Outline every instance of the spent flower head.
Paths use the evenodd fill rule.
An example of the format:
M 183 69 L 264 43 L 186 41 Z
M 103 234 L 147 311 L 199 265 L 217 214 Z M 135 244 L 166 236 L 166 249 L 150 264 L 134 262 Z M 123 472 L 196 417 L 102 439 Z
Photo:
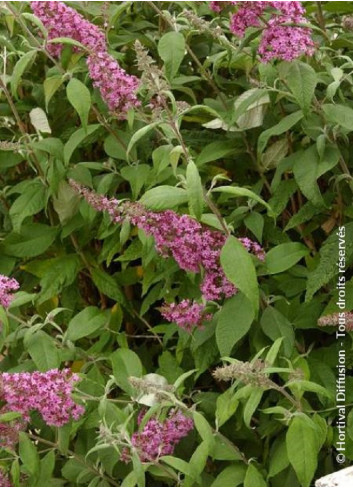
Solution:
M 219 381 L 228 381 L 237 380 L 247 385 L 252 385 L 264 388 L 268 388 L 272 387 L 273 383 L 265 372 L 266 365 L 262 360 L 258 359 L 252 362 L 248 362 L 236 361 L 236 362 L 226 366 L 216 368 L 213 374 L 214 378 Z

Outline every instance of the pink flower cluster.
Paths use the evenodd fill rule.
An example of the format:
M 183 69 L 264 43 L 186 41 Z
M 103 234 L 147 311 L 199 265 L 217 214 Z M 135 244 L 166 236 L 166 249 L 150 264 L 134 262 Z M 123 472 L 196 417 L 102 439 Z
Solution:
M 0 487 L 13 487 L 8 476 L 4 473 L 2 469 L 0 467 Z
M 9 306 L 13 298 L 11 293 L 19 289 L 19 283 L 14 278 L 10 278 L 0 274 L 0 305 L 6 308 L 7 307 Z
M 314 44 L 311 38 L 311 29 L 306 27 L 299 27 L 296 25 L 305 23 L 304 9 L 299 1 L 238 1 L 231 3 L 239 5 L 237 11 L 232 15 L 230 28 L 235 35 L 242 37 L 248 27 L 262 28 L 262 32 L 259 49 L 259 53 L 263 62 L 267 62 L 275 58 L 290 61 L 304 54 L 312 55 L 314 50 Z M 227 4 L 230 2 L 211 2 L 210 6 L 214 11 L 221 12 L 223 4 Z
M 164 304 L 161 309 L 161 315 L 170 322 L 174 322 L 181 328 L 190 333 L 193 327 L 201 329 L 203 328 L 205 322 L 209 321 L 213 315 L 205 313 L 205 306 L 194 301 L 184 299 L 178 304 L 174 303 Z
M 233 1 L 211 1 L 210 3 L 210 7 L 213 11 L 218 13 L 220 12 L 230 4 L 234 5 L 237 2 Z
M 133 434 L 131 440 L 133 446 L 136 450 L 142 462 L 149 462 L 157 460 L 160 456 L 170 455 L 174 452 L 175 446 L 192 430 L 194 425 L 192 419 L 186 416 L 180 410 L 171 410 L 167 417 L 163 422 L 154 417 L 149 419 L 141 431 L 138 431 Z M 130 455 L 126 449 L 122 451 L 121 460 L 128 462 L 130 461 Z M 142 416 L 139 416 L 140 423 Z
M 29 421 L 30 417 L 30 412 L 34 410 L 38 411 L 48 425 L 60 427 L 69 422 L 71 418 L 76 420 L 83 414 L 84 410 L 82 406 L 75 403 L 71 397 L 74 385 L 80 379 L 68 369 L 61 370 L 53 369 L 44 373 L 36 371 L 31 373 L 2 373 L 0 377 L 1 386 L 0 399 L 6 403 L 5 408 L 8 411 L 12 411 L 21 413 L 25 421 Z
M 17 418 L 9 422 L 0 423 L 0 447 L 6 447 L 4 448 L 14 449 L 14 448 L 18 442 L 18 436 L 19 432 L 25 430 L 26 426 L 26 422 L 21 418 Z M 1 415 L 9 411 L 4 405 L 0 410 Z
M 219 300 L 224 297 L 230 297 L 236 293 L 236 288 L 227 280 L 220 263 L 220 254 L 227 238 L 225 234 L 205 227 L 188 215 L 180 215 L 170 210 L 156 213 L 148 210 L 139 203 L 121 202 L 98 195 L 71 181 L 72 187 L 79 193 L 98 211 L 107 210 L 113 221 L 118 222 L 127 218 L 135 225 L 154 237 L 157 251 L 164 257 L 172 256 L 182 270 L 198 273 L 203 272 L 203 280 L 201 284 L 201 292 L 206 300 Z M 240 238 L 241 242 L 248 251 L 254 253 L 260 260 L 264 260 L 264 252 L 260 246 L 247 238 Z
M 66 37 L 80 42 L 89 52 L 87 63 L 90 75 L 94 86 L 99 89 L 103 100 L 107 103 L 109 110 L 122 119 L 129 108 L 139 105 L 135 92 L 138 87 L 138 79 L 126 73 L 112 56 L 108 54 L 104 33 L 96 26 L 88 21 L 73 9 L 67 6 L 63 2 L 51 1 L 32 1 L 31 6 L 33 11 L 42 22 L 48 31 L 49 40 L 59 37 Z M 48 44 L 48 50 L 52 55 L 59 56 L 62 50 L 62 44 Z

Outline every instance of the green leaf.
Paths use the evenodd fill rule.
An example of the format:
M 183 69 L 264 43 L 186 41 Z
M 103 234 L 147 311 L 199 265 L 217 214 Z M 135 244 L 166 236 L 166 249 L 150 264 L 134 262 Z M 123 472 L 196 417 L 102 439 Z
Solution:
M 178 471 L 193 478 L 192 469 L 189 464 L 185 461 L 176 457 L 167 455 L 162 457 L 159 459 L 172 467 Z
M 130 140 L 126 151 L 126 155 L 129 161 L 130 157 L 130 154 L 133 148 L 139 140 L 143 138 L 146 135 L 154 128 L 160 124 L 160 122 L 154 122 L 145 126 L 144 126 L 140 129 L 134 133 Z
M 243 416 L 245 425 L 249 428 L 251 428 L 251 423 L 253 415 L 258 407 L 261 401 L 264 392 L 263 388 L 259 387 L 253 387 L 249 399 L 248 399 L 244 408 Z
M 143 368 L 140 360 L 136 353 L 126 348 L 120 348 L 112 354 L 110 358 L 112 363 L 113 373 L 116 383 L 120 388 L 132 396 L 134 393 L 134 389 L 131 385 L 128 380 L 129 377 L 132 376 L 140 378 L 143 373 Z
M 137 164 L 135 165 L 126 166 L 121 169 L 121 174 L 123 178 L 129 182 L 131 187 L 132 193 L 132 198 L 136 200 L 143 186 L 147 183 L 150 173 L 150 166 L 146 164 Z
M 31 475 L 36 476 L 39 474 L 39 469 L 40 465 L 39 456 L 36 448 L 34 444 L 29 438 L 27 434 L 23 432 L 19 432 L 19 455 L 22 462 L 25 467 Z
M 244 220 L 244 223 L 249 230 L 255 235 L 256 239 L 260 242 L 262 242 L 262 238 L 264 226 L 264 217 L 260 214 L 257 212 L 252 212 L 246 216 Z
M 15 412 L 12 411 L 8 412 L 4 412 L 4 413 L 0 415 L 0 422 L 4 423 L 12 421 L 21 417 L 22 417 L 22 414 L 18 412 Z
M 51 99 L 63 83 L 64 79 L 62 75 L 55 75 L 48 78 L 46 78 L 43 84 L 46 110 L 48 111 L 48 107 Z
M 125 304 L 125 298 L 119 286 L 114 278 L 102 270 L 98 269 L 93 269 L 91 272 L 91 276 L 93 281 L 96 286 L 103 294 L 121 304 Z
M 46 114 L 43 109 L 42 109 L 38 107 L 33 109 L 32 109 L 29 114 L 31 123 L 37 131 L 44 133 L 48 133 L 51 134 L 51 130 Z
M 39 487 L 43 486 L 44 487 L 48 485 L 53 475 L 53 473 L 55 466 L 56 459 L 55 454 L 55 449 L 53 449 L 50 451 L 41 459 L 40 464 L 40 472 L 39 479 L 37 483 Z
M 245 464 L 239 463 L 230 465 L 220 472 L 210 487 L 234 487 L 238 486 L 244 482 L 246 472 L 246 468 Z
M 64 147 L 64 161 L 67 166 L 70 161 L 72 155 L 75 150 L 83 141 L 87 137 L 95 132 L 100 126 L 100 124 L 89 125 L 86 129 L 82 128 L 77 130 L 71 135 L 69 139 L 66 143 Z
M 76 192 L 72 188 L 68 183 L 63 180 L 59 182 L 59 184 L 56 195 L 52 199 L 54 208 L 59 217 L 60 223 L 65 224 L 77 213 L 79 206 L 80 202 L 80 198 Z
M 220 261 L 226 276 L 249 300 L 253 307 L 256 317 L 259 307 L 259 290 L 257 280 L 255 267 L 251 257 L 242 244 L 234 237 L 229 236 L 221 252 Z
M 68 327 L 67 334 L 67 338 L 72 341 L 75 341 L 79 339 L 90 335 L 98 330 L 103 328 L 108 322 L 107 314 L 94 306 L 88 306 L 75 316 L 71 320 Z
M 263 167 L 265 171 L 276 168 L 286 156 L 288 152 L 289 148 L 288 142 L 287 138 L 282 138 L 269 146 L 266 151 L 262 154 L 261 161 Z
M 160 211 L 176 207 L 182 204 L 185 204 L 188 200 L 188 194 L 186 190 L 179 187 L 175 187 L 167 185 L 163 185 L 149 190 L 144 194 L 140 200 L 141 203 L 149 209 L 156 211 Z
M 83 128 L 87 130 L 88 121 L 88 117 L 91 105 L 91 98 L 89 90 L 82 82 L 77 79 L 72 78 L 68 84 L 66 90 L 68 100 L 77 112 L 80 118 Z
M 213 192 L 220 192 L 228 194 L 233 195 L 236 197 L 247 197 L 256 201 L 266 207 L 270 216 L 273 216 L 273 212 L 271 208 L 268 203 L 267 203 L 260 197 L 252 191 L 246 188 L 241 187 L 227 186 L 221 186 L 223 187 L 218 187 L 213 189 Z
M 27 68 L 35 58 L 37 53 L 36 49 L 26 53 L 22 56 L 20 58 L 17 62 L 13 70 L 11 77 L 11 90 L 13 97 L 17 97 L 17 92 L 20 81 L 23 74 Z
M 316 432 L 310 421 L 304 414 L 293 417 L 286 435 L 286 444 L 288 457 L 291 464 L 295 471 L 299 481 L 303 487 L 309 487 L 316 471 L 317 465 L 318 442 Z
M 333 230 L 331 234 L 321 247 L 319 255 L 319 262 L 316 268 L 309 273 L 307 284 L 306 301 L 310 301 L 314 295 L 320 288 L 326 284 L 337 275 L 338 271 L 337 265 L 339 245 L 340 240 L 344 239 L 345 241 L 346 264 L 350 264 L 353 256 L 353 221 L 345 225 L 345 229 L 341 231 L 341 238 L 338 237 L 339 229 Z
M 304 196 L 316 206 L 321 207 L 325 206 L 319 187 L 317 183 L 319 167 L 319 158 L 315 144 L 307 150 L 299 153 L 297 158 L 293 166 L 293 171 L 295 179 Z
M 9 212 L 14 230 L 16 232 L 20 232 L 22 223 L 25 218 L 39 213 L 45 207 L 46 201 L 46 190 L 43 184 L 37 180 L 33 180 L 25 189 L 12 205 Z
M 62 141 L 60 139 L 56 138 L 49 137 L 44 139 L 36 141 L 32 143 L 32 147 L 37 150 L 43 151 L 53 156 L 59 160 L 63 160 L 63 155 L 64 145 Z
M 253 307 L 248 298 L 242 293 L 238 293 L 233 297 L 226 300 L 219 314 L 216 329 L 216 340 L 221 356 L 229 356 L 233 347 L 249 330 L 255 316 Z
M 56 347 L 53 339 L 47 334 L 43 331 L 38 331 L 38 332 L 30 336 L 26 343 L 26 347 L 37 368 L 43 372 L 56 368 L 60 367 L 60 357 L 59 352 Z
M 177 73 L 181 63 L 185 55 L 186 46 L 184 37 L 181 33 L 172 31 L 174 32 L 169 32 L 162 36 L 158 44 L 158 53 L 164 62 L 165 69 L 168 79 L 173 79 Z
M 280 273 L 291 268 L 293 266 L 301 259 L 310 253 L 307 247 L 300 243 L 290 242 L 292 243 L 284 243 L 277 246 L 273 248 L 267 253 L 266 258 L 266 262 L 267 270 L 269 274 L 273 274 Z
M 312 99 L 314 95 L 315 89 L 318 82 L 318 77 L 315 71 L 309 64 L 296 60 L 289 63 L 289 67 L 286 73 L 286 83 L 295 97 L 300 107 L 303 109 L 304 113 L 308 113 L 310 109 Z
M 127 148 L 130 140 L 130 136 L 126 133 L 120 130 L 115 130 L 116 136 L 112 134 L 108 135 L 104 142 L 104 150 L 107 154 L 113 158 L 128 161 L 127 154 Z M 136 159 L 136 154 L 133 154 L 133 158 Z
M 207 145 L 203 148 L 201 152 L 196 159 L 196 163 L 198 167 L 207 163 L 213 162 L 226 156 L 236 151 L 236 149 L 233 142 L 221 141 L 216 141 Z
M 289 462 L 286 448 L 285 439 L 281 437 L 275 440 L 272 447 L 270 455 L 269 470 L 269 477 L 273 477 L 289 466 Z
M 335 104 L 326 104 L 322 106 L 322 108 L 324 113 L 328 121 L 332 123 L 337 124 L 350 131 L 353 131 L 353 109 L 345 105 Z
M 186 176 L 187 190 L 189 202 L 189 208 L 192 215 L 196 217 L 196 219 L 200 219 L 203 211 L 203 207 L 204 200 L 203 195 L 203 191 L 201 179 L 197 167 L 193 161 L 189 161 L 186 172 Z
M 206 441 L 208 445 L 210 450 L 213 448 L 214 444 L 214 437 L 213 433 L 212 428 L 206 419 L 200 412 L 194 411 L 193 413 L 193 417 L 195 425 L 195 427 L 202 439 L 202 440 Z
M 193 479 L 197 478 L 201 475 L 205 468 L 209 454 L 209 446 L 206 441 L 202 441 L 197 447 L 192 456 L 189 462 L 190 468 L 193 475 Z
M 293 380 L 286 383 L 286 387 L 289 387 L 292 391 L 292 387 L 293 388 L 298 391 L 299 390 L 303 392 L 307 391 L 312 392 L 314 392 L 321 396 L 332 399 L 333 397 L 331 393 L 324 387 L 314 382 L 309 381 L 305 380 Z
M 265 89 L 260 89 L 254 88 L 241 93 L 237 98 L 234 104 L 234 110 L 229 125 L 241 131 L 251 129 L 256 127 L 260 127 L 263 123 L 265 112 L 270 100 L 268 93 Z
M 253 463 L 250 463 L 247 470 L 244 481 L 244 487 L 268 487 L 268 485 L 263 477 L 263 476 L 259 470 L 257 469 Z
M 268 306 L 263 313 L 261 319 L 261 326 L 264 332 L 270 339 L 274 341 L 282 337 L 284 338 L 283 343 L 286 357 L 290 357 L 292 352 L 295 339 L 293 328 L 291 324 L 285 316 L 277 310 L 272 307 L 273 306 Z
M 4 243 L 4 252 L 9 255 L 21 258 L 25 257 L 27 258 L 40 255 L 48 249 L 55 240 L 57 233 L 57 228 L 48 226 L 43 224 L 34 223 L 29 225 L 22 225 L 20 233 L 12 233 L 5 238 Z
M 66 287 L 72 284 L 76 278 L 79 271 L 82 267 L 81 261 L 79 256 L 75 254 L 71 254 L 69 255 L 64 255 L 57 258 L 41 261 L 44 270 L 43 274 L 39 274 L 41 279 L 40 282 L 41 290 L 38 299 L 38 303 L 40 304 L 54 297 L 61 292 Z M 31 272 L 31 268 L 25 267 L 25 269 Z
M 239 402 L 234 395 L 232 387 L 221 394 L 217 397 L 216 406 L 216 414 L 217 428 L 219 428 L 232 417 L 236 410 L 239 404 Z
M 55 37 L 57 38 L 53 38 L 47 41 L 48 43 L 59 44 L 63 44 L 81 48 L 83 51 L 87 51 L 87 47 L 78 41 L 69 37 Z
M 42 22 L 38 17 L 31 13 L 27 12 L 23 12 L 20 16 L 25 19 L 30 21 L 31 22 L 40 30 L 43 37 L 45 40 L 47 37 L 48 33 Z
M 289 115 L 285 117 L 277 124 L 269 129 L 262 132 L 258 139 L 258 153 L 261 154 L 264 150 L 266 146 L 269 139 L 273 136 L 277 136 L 282 134 L 286 132 L 290 129 L 302 119 L 304 115 L 302 111 L 300 110 Z

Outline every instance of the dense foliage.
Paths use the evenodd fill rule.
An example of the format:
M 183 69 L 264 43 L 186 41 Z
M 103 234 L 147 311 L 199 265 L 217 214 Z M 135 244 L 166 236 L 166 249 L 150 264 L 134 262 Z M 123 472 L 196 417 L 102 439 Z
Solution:
M 0 317 L 1 329 L 0 486 L 309 486 L 317 478 L 353 462 L 353 381 L 347 375 L 345 406 L 337 410 L 338 349 L 344 354 L 347 370 L 352 369 L 353 280 L 349 268 L 353 260 L 352 152 L 353 114 L 353 2 L 302 2 L 274 2 L 1 2 L 0 7 Z M 338 274 L 346 292 L 346 324 L 341 337 L 335 336 L 340 322 Z M 337 460 L 338 420 L 347 416 L 346 449 Z

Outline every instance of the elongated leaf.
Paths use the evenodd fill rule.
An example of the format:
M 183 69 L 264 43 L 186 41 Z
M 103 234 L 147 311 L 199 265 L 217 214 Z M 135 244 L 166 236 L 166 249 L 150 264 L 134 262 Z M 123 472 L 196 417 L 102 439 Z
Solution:
M 221 186 L 223 187 L 218 187 L 213 190 L 213 192 L 219 192 L 226 193 L 232 195 L 236 197 L 247 197 L 252 199 L 260 203 L 268 209 L 268 213 L 272 216 L 273 212 L 270 206 L 260 197 L 249 189 L 241 187 L 225 186 Z
M 332 123 L 337 124 L 350 131 L 353 131 L 353 109 L 347 106 L 338 104 L 324 104 L 322 108 L 326 117 L 328 121 Z
M 91 98 L 90 93 L 88 89 L 82 82 L 74 78 L 70 80 L 67 86 L 66 92 L 69 101 L 79 115 L 83 128 L 87 130 L 88 121 L 88 117 L 90 109 L 91 103 Z
M 189 161 L 186 172 L 187 190 L 189 202 L 189 207 L 192 214 L 198 219 L 200 219 L 202 214 L 204 201 L 203 196 L 203 191 L 201 179 L 197 167 L 193 161 Z
M 302 111 L 300 110 L 285 117 L 277 124 L 271 128 L 263 131 L 258 139 L 258 153 L 262 153 L 266 146 L 269 139 L 273 136 L 281 135 L 290 129 L 302 119 L 304 115 Z
M 40 371 L 45 372 L 51 369 L 58 368 L 60 365 L 60 357 L 59 352 L 56 347 L 53 339 L 43 331 L 39 331 L 30 337 L 27 343 L 27 348 L 30 355 L 37 367 Z
M 196 160 L 196 163 L 198 167 L 207 163 L 215 161 L 235 152 L 237 152 L 233 142 L 221 141 L 216 141 L 209 144 L 204 147 L 199 155 Z
M 329 282 L 338 273 L 338 269 L 337 265 L 338 257 L 339 243 L 344 241 L 345 251 L 346 256 L 345 265 L 346 266 L 352 263 L 353 255 L 353 223 L 351 222 L 345 225 L 345 229 L 340 231 L 339 229 L 334 230 L 327 240 L 325 241 L 320 250 L 320 258 L 317 267 L 309 273 L 307 285 L 306 301 L 310 301 L 314 295 L 321 287 Z
M 100 126 L 99 124 L 95 124 L 87 127 L 86 130 L 82 128 L 79 129 L 72 134 L 67 142 L 64 147 L 64 161 L 66 165 L 69 163 L 72 155 L 75 150 L 82 142 L 86 137 L 94 133 Z
M 178 187 L 174 187 L 166 185 L 163 185 L 149 190 L 144 194 L 140 200 L 140 202 L 148 208 L 157 211 L 159 211 L 171 208 L 176 207 L 187 202 L 188 200 L 188 194 L 186 190 Z
M 282 337 L 284 338 L 283 343 L 286 356 L 290 356 L 293 349 L 295 338 L 293 328 L 291 324 L 285 316 L 277 310 L 270 306 L 265 309 L 265 310 L 262 316 L 261 321 L 261 325 L 264 332 L 272 341 L 274 341 Z
M 244 482 L 244 487 L 269 487 L 260 471 L 257 469 L 253 463 L 251 463 L 248 467 L 245 477 Z
M 230 465 L 220 472 L 210 487 L 235 487 L 240 485 L 244 481 L 246 470 L 246 464 L 240 463 Z
M 159 123 L 160 122 L 155 122 L 141 128 L 135 133 L 134 133 L 129 142 L 126 152 L 128 159 L 133 148 L 140 139 L 141 139 L 156 127 Z
M 317 182 L 319 167 L 319 158 L 315 144 L 307 150 L 299 154 L 297 159 L 293 166 L 293 172 L 297 183 L 300 189 L 307 199 L 315 206 L 320 207 L 325 205 Z
M 260 387 L 254 387 L 249 398 L 246 403 L 243 414 L 244 420 L 245 425 L 249 428 L 251 427 L 251 422 L 253 415 L 258 407 L 261 401 L 263 394 L 264 390 Z
M 290 63 L 286 78 L 286 82 L 301 108 L 303 109 L 304 113 L 308 113 L 318 80 L 318 76 L 314 70 L 309 64 L 296 60 Z
M 185 41 L 184 37 L 181 33 L 177 32 L 168 32 L 161 38 L 158 44 L 158 52 L 160 56 L 164 62 L 166 74 L 169 79 L 172 79 L 177 73 L 185 54 Z
M 135 392 L 128 380 L 130 376 L 138 377 L 138 378 L 142 377 L 143 372 L 143 368 L 140 360 L 136 353 L 126 348 L 121 348 L 115 352 L 111 355 L 111 359 L 113 370 L 114 377 L 117 384 L 123 390 L 131 395 Z
M 35 58 L 37 53 L 35 49 L 24 54 L 17 62 L 13 70 L 11 77 L 11 91 L 13 96 L 17 98 L 17 92 L 20 81 L 23 74 L 27 68 Z
M 248 331 L 254 319 L 254 310 L 250 301 L 243 293 L 239 293 L 227 300 L 223 306 L 219 315 L 216 330 L 216 340 L 221 356 L 229 356 L 233 347 Z
M 19 432 L 19 452 L 20 458 L 22 462 L 30 474 L 34 476 L 39 474 L 39 456 L 36 448 L 33 442 L 29 438 L 27 434 L 23 432 Z
M 35 180 L 30 183 L 19 197 L 14 202 L 10 209 L 10 215 L 13 226 L 15 232 L 19 232 L 22 224 L 25 218 L 36 214 L 44 208 L 46 202 L 45 195 L 46 194 L 44 185 L 39 180 Z
M 248 298 L 254 309 L 255 315 L 257 315 L 259 304 L 259 291 L 256 274 L 255 267 L 250 255 L 245 249 L 243 245 L 234 237 L 230 236 L 227 240 L 221 252 L 221 264 L 227 278 Z
M 50 134 L 52 132 L 46 115 L 44 111 L 40 108 L 38 107 L 36 108 L 31 110 L 29 114 L 31 123 L 35 128 L 38 131 L 44 133 L 48 133 Z
M 60 88 L 63 83 L 64 79 L 62 75 L 55 75 L 51 77 L 50 77 L 45 80 L 43 84 L 45 99 L 46 110 L 48 111 L 49 102 L 58 89 Z
M 266 258 L 266 264 L 268 272 L 272 274 L 280 273 L 290 268 L 297 263 L 300 259 L 309 254 L 309 250 L 303 244 L 299 243 L 283 243 L 273 248 L 267 253 Z
M 317 435 L 314 428 L 305 415 L 294 416 L 291 422 L 286 437 L 286 444 L 288 457 L 291 464 L 295 471 L 299 481 L 303 487 L 309 487 L 315 473 L 317 466 L 317 460 L 318 444 Z
M 94 283 L 101 292 L 108 297 L 116 301 L 120 304 L 124 304 L 125 300 L 124 296 L 120 288 L 115 279 L 108 274 L 102 270 L 98 269 L 94 269 L 91 273 L 92 279 Z
M 22 225 L 20 233 L 12 233 L 8 235 L 4 242 L 4 250 L 8 255 L 22 258 L 23 257 L 35 257 L 45 252 L 54 241 L 58 232 L 57 228 L 52 227 L 42 224 L 34 223 L 30 225 Z
M 93 333 L 102 328 L 107 324 L 108 320 L 107 315 L 101 310 L 94 306 L 88 306 L 75 316 L 71 320 L 68 327 L 67 334 L 68 340 L 75 341 L 81 338 L 88 336 Z

